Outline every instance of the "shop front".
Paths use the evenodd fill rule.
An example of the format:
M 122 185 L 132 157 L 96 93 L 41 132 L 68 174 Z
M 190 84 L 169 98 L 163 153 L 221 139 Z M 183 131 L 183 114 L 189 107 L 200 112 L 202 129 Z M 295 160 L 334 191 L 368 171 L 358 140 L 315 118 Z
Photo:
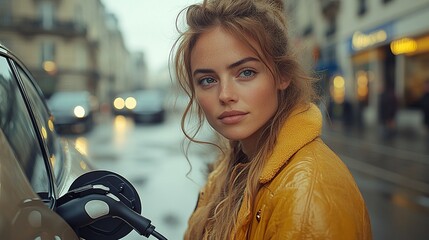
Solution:
M 396 65 L 396 59 L 389 48 L 389 44 L 394 35 L 394 31 L 393 24 L 390 23 L 367 31 L 355 31 L 348 41 L 349 51 L 351 62 L 351 68 L 349 92 L 351 96 L 349 96 L 355 107 L 355 117 L 357 125 L 362 127 L 368 125 L 373 125 L 378 123 L 380 118 L 380 107 L 382 93 L 385 91 L 396 94 L 397 90 L 397 73 L 395 69 Z
M 420 108 L 420 100 L 424 92 L 425 81 L 429 81 L 429 27 L 419 34 L 407 33 L 401 29 L 400 20 L 363 32 L 357 30 L 349 40 L 349 51 L 352 67 L 351 86 L 353 94 L 352 98 L 356 109 L 356 118 L 358 123 L 364 126 L 382 124 L 383 115 L 386 110 L 395 112 L 393 117 L 396 126 L 418 129 L 422 126 L 422 114 Z M 388 95 L 388 99 L 383 99 Z

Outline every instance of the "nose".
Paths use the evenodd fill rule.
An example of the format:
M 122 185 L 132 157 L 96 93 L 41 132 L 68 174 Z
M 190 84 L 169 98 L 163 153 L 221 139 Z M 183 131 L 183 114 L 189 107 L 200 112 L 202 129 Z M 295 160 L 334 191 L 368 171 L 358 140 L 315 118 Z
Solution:
M 233 81 L 228 81 L 228 80 L 226 81 L 221 81 L 220 88 L 219 99 L 222 104 L 226 104 L 234 102 L 236 102 L 238 98 L 237 99 L 237 94 L 236 94 L 234 85 Z

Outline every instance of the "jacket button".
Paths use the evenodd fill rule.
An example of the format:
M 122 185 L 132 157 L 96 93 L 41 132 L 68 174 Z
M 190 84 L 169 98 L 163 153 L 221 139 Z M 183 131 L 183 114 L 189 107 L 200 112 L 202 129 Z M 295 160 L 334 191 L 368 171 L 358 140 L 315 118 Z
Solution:
M 256 215 L 256 218 L 257 222 L 260 222 L 261 218 L 261 209 L 259 210 L 258 211 Z

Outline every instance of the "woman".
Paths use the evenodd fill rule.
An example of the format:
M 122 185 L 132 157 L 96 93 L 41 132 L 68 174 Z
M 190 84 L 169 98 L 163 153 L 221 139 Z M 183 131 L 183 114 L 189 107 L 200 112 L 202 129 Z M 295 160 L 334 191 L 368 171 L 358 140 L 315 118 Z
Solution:
M 196 209 L 190 218 L 184 239 L 371 239 L 370 225 L 366 207 L 358 188 L 346 166 L 320 139 L 322 120 L 320 111 L 313 103 L 315 96 L 311 80 L 304 75 L 295 59 L 290 53 L 285 19 L 281 1 L 223 0 L 208 0 L 203 3 L 189 6 L 186 10 L 187 29 L 178 40 L 174 60 L 177 80 L 190 97 L 190 102 L 182 118 L 182 129 L 190 140 L 198 142 L 185 128 L 187 118 L 194 106 L 202 125 L 204 119 L 228 142 L 200 194 Z

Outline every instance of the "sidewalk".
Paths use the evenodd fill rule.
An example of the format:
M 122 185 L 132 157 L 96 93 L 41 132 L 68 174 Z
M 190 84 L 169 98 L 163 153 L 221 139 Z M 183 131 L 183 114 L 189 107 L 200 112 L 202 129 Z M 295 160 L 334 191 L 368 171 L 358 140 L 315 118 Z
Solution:
M 390 148 L 394 148 L 400 150 L 407 151 L 411 153 L 421 155 L 429 162 L 429 136 L 414 129 L 404 128 L 397 128 L 390 138 L 383 138 L 379 127 L 375 126 L 367 127 L 359 127 L 355 126 L 351 127 L 345 127 L 340 120 L 335 122 L 325 123 L 321 134 L 327 137 L 332 136 L 339 136 L 348 138 L 358 142 L 367 143 Z

